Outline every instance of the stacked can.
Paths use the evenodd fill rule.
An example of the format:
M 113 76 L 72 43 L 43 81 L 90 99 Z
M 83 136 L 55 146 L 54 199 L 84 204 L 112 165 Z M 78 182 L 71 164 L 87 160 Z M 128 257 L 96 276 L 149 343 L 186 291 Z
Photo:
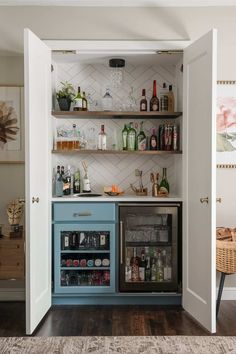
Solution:
M 173 151 L 177 151 L 178 150 L 179 140 L 178 126 L 175 124 L 163 124 L 159 126 L 159 150 Z

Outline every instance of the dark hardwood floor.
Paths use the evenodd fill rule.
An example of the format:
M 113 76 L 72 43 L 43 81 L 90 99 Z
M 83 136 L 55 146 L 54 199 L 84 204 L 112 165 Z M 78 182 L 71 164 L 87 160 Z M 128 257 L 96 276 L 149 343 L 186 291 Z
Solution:
M 34 336 L 114 336 L 131 335 L 135 336 L 154 335 L 209 335 L 210 333 L 205 330 L 200 326 L 179 306 L 53 306 L 35 332 Z M 0 336 L 25 336 L 25 306 L 23 302 L 0 302 Z M 217 331 L 216 335 L 236 335 L 236 301 L 222 301 L 217 324 Z

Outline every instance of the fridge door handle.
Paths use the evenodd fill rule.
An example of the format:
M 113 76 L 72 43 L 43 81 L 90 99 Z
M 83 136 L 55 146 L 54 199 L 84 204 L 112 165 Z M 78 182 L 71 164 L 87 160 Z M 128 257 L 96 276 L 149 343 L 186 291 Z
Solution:
M 123 264 L 123 221 L 120 221 L 120 264 Z

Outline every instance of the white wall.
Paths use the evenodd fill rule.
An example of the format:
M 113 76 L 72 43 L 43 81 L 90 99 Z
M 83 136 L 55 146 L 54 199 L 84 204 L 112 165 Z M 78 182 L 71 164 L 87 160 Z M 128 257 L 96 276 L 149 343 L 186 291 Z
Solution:
M 187 39 L 195 40 L 213 27 L 218 29 L 219 33 L 218 80 L 236 80 L 236 20 L 236 7 L 171 8 L 110 8 L 36 7 L 0 7 L 0 49 L 2 53 L 23 52 L 23 27 L 31 28 L 41 39 L 124 39 L 128 40 Z M 236 209 L 236 193 L 235 182 L 236 170 L 217 170 L 217 182 L 218 196 L 222 197 L 222 204 L 217 206 L 218 225 L 236 225 L 234 213 Z M 8 179 L 6 183 L 12 187 L 13 183 Z M 232 281 L 236 282 L 236 278 L 231 276 Z M 8 68 L 10 76 L 12 69 Z M 234 284 L 229 280 L 227 284 Z M 3 185 L 0 180 L 1 190 Z M 14 180 L 18 177 L 14 176 Z
M 8 202 L 19 197 L 24 197 L 24 164 L 0 164 L 0 223 L 8 223 L 7 217 L 6 213 L 5 208 Z M 0 57 L 0 85 L 22 85 L 22 87 L 24 83 L 23 74 L 23 56 L 17 57 Z

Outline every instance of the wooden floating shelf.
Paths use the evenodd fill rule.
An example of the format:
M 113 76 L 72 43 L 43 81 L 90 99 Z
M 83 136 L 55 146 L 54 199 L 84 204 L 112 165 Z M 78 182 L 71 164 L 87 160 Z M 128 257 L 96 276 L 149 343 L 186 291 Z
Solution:
M 126 112 L 116 111 L 52 111 L 52 116 L 56 117 L 57 118 L 88 118 L 86 117 L 93 118 L 129 118 L 133 117 L 138 118 L 143 118 L 147 117 L 155 119 L 173 119 L 178 117 L 182 115 L 182 112 L 143 112 L 137 111 L 131 112 L 124 111 Z
M 52 153 L 59 154 L 106 154 L 117 154 L 144 155 L 161 155 L 178 154 L 182 154 L 182 151 L 162 151 L 158 150 L 152 151 L 148 150 L 142 151 L 138 151 L 118 150 L 84 150 L 80 149 L 82 150 L 52 150 Z

